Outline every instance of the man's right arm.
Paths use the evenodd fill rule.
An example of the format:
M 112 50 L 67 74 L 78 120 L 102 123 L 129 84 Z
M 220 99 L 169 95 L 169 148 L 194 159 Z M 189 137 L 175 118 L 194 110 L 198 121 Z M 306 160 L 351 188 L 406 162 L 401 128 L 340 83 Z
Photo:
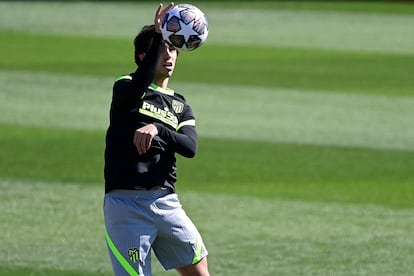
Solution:
M 153 41 L 150 48 L 145 55 L 140 66 L 138 68 L 135 73 L 133 81 L 134 85 L 134 90 L 139 92 L 139 98 L 141 98 L 142 94 L 146 91 L 148 87 L 152 82 L 155 76 L 156 68 L 159 56 L 161 52 L 162 48 L 162 38 L 161 34 L 155 33 Z

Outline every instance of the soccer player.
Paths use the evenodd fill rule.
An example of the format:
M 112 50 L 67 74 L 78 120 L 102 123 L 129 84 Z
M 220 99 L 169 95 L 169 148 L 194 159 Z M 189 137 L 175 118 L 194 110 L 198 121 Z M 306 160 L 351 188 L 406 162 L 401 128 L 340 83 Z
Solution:
M 178 53 L 174 48 L 162 40 L 161 31 L 161 20 L 165 14 L 174 4 L 170 3 L 166 8 L 161 3 L 156 11 L 153 25 L 144 26 L 134 39 L 136 71 L 117 79 L 114 84 L 110 113 L 110 123 L 106 133 L 105 166 L 104 172 L 105 178 L 104 216 L 106 232 L 105 236 L 110 257 L 115 275 L 151 275 L 151 254 L 152 250 L 165 269 L 176 269 L 180 275 L 209 275 L 207 263 L 207 251 L 198 230 L 183 209 L 175 192 L 176 172 L 176 154 L 191 158 L 195 156 L 197 148 L 197 134 L 195 126 L 195 118 L 190 107 L 181 95 L 168 88 L 168 82 L 173 73 Z

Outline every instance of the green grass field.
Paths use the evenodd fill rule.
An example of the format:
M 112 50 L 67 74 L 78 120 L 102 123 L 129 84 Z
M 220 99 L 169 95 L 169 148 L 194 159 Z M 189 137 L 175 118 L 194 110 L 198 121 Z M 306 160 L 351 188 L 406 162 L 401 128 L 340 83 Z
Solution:
M 179 158 L 177 189 L 184 207 L 198 226 L 210 251 L 209 262 L 211 275 L 411 275 L 414 270 L 414 85 L 414 5 L 388 2 L 205 2 L 195 2 L 209 16 L 210 34 L 207 43 L 195 52 L 180 54 L 175 74 L 170 83 L 172 88 L 183 92 L 196 113 L 200 140 L 198 156 L 194 159 Z M 140 26 L 151 22 L 155 7 L 154 3 L 90 2 L 11 2 L 0 2 L 0 244 L 0 275 L 112 275 L 105 244 L 102 214 L 104 138 L 113 81 L 120 75 L 134 70 L 132 40 Z M 154 275 L 175 275 L 175 271 L 165 272 L 155 260 Z

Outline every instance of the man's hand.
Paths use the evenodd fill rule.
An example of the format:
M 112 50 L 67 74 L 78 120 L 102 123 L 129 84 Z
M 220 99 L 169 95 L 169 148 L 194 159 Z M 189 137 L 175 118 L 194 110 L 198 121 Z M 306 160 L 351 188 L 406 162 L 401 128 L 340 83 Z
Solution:
M 154 20 L 155 30 L 157 33 L 161 33 L 162 24 L 162 20 L 167 11 L 175 5 L 173 4 L 175 3 L 171 2 L 170 3 L 167 7 L 163 9 L 163 5 L 164 4 L 160 3 L 158 8 L 156 11 L 155 17 Z
M 136 129 L 133 142 L 135 145 L 139 154 L 141 155 L 146 153 L 149 149 L 151 145 L 153 138 L 158 135 L 158 130 L 154 124 L 149 124 L 145 126 L 138 129 Z

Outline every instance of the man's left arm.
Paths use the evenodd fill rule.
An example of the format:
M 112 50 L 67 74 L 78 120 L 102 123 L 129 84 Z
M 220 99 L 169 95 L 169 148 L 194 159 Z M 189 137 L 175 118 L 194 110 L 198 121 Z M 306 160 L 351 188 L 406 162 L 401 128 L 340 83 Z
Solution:
M 191 125 L 184 125 L 177 131 L 170 129 L 163 125 L 158 123 L 153 124 L 157 127 L 158 131 L 158 136 L 166 142 L 168 150 L 171 150 L 185 157 L 190 158 L 194 157 L 196 155 L 198 144 L 198 135 L 195 126 Z

